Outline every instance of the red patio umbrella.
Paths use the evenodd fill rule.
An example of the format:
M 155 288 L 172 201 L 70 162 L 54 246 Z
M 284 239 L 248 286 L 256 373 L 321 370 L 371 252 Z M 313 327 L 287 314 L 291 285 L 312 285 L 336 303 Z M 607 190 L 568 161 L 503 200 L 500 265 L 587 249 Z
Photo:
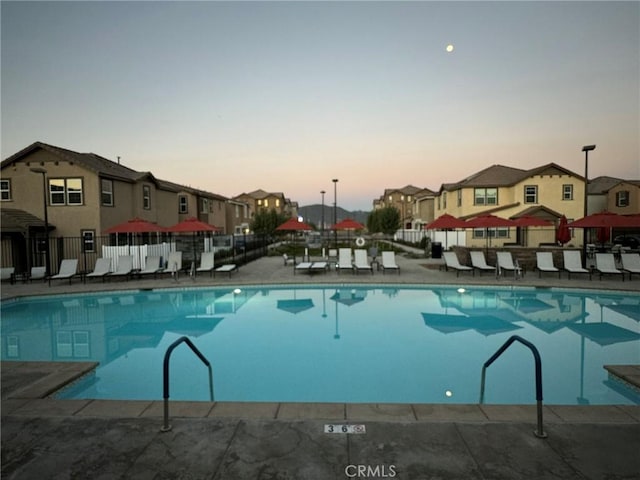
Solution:
M 219 231 L 219 228 L 207 223 L 201 221 L 194 217 L 191 217 L 168 228 L 166 231 L 176 233 L 187 233 L 208 232 L 212 232 Z
M 425 226 L 424 228 L 428 230 L 446 230 L 455 229 L 466 228 L 467 223 L 463 220 L 446 213 L 436 219 Z M 448 235 L 445 234 L 445 251 L 448 247 Z
M 138 233 L 161 232 L 166 231 L 166 228 L 154 223 L 136 217 L 129 220 L 111 227 L 105 230 L 104 233 L 112 234 L 125 233 Z
M 347 218 L 335 224 L 330 228 L 333 230 L 362 230 L 366 227 L 362 224 L 352 219 Z
M 571 233 L 568 225 L 566 216 L 562 215 L 558 226 L 556 232 L 556 241 L 562 245 L 570 241 L 571 237 Z
M 528 215 L 523 215 L 523 216 L 513 219 L 519 227 L 523 228 L 524 234 L 524 245 L 527 246 L 528 227 L 539 227 L 550 226 L 553 224 L 549 221 L 541 218 Z
M 281 231 L 308 231 L 313 228 L 304 222 L 300 221 L 296 218 L 290 218 L 285 222 L 277 227 L 276 230 Z
M 589 215 L 570 223 L 569 228 L 593 228 L 606 227 L 610 228 L 619 227 L 640 227 L 640 215 L 621 215 L 611 212 L 606 211 Z

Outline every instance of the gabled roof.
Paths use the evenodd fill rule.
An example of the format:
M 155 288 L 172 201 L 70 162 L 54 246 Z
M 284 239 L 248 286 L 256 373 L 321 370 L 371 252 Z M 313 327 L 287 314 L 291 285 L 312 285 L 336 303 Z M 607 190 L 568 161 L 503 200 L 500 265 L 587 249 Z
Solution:
M 229 199 L 221 195 L 202 190 L 168 181 L 167 180 L 157 179 L 158 187 L 164 190 L 171 191 L 176 193 L 183 192 L 187 192 L 198 196 L 210 198 L 222 201 L 226 201 Z
M 389 188 L 384 190 L 384 196 L 385 198 L 389 195 L 395 192 L 398 192 L 405 195 L 414 195 L 417 193 L 426 191 L 431 192 L 432 191 L 426 188 L 422 188 L 411 185 L 407 185 L 401 188 Z
M 443 184 L 439 192 L 457 190 L 461 188 L 504 187 L 512 186 L 522 181 L 535 175 L 547 175 L 556 174 L 571 175 L 579 178 L 583 178 L 571 171 L 554 163 L 550 163 L 529 170 L 525 170 L 501 165 L 493 165 L 482 170 L 456 183 Z
M 607 193 L 608 191 L 617 186 L 624 183 L 640 187 L 640 180 L 626 180 L 613 177 L 604 176 L 600 176 L 593 179 L 589 181 L 588 190 L 588 194 L 593 195 L 602 195 Z
M 31 228 L 38 228 L 44 230 L 45 226 L 45 222 L 36 216 L 22 210 L 10 208 L 2 208 L 0 211 L 0 227 L 3 233 L 13 232 L 26 233 Z M 49 229 L 55 229 L 53 225 L 49 224 Z
M 120 164 L 93 153 L 81 153 L 47 144 L 42 142 L 36 142 L 4 160 L 0 165 L 1 168 L 14 164 L 35 151 L 42 149 L 61 159 L 81 166 L 96 173 L 101 176 L 130 182 L 134 182 L 148 177 L 150 180 L 155 182 L 155 179 L 150 172 L 139 172 Z
M 550 217 L 561 218 L 562 214 L 551 209 L 543 205 L 538 205 L 536 206 L 532 206 L 521 211 L 515 214 L 510 217 L 511 219 L 515 219 L 519 218 L 523 216 L 531 216 L 544 218 L 545 217 Z

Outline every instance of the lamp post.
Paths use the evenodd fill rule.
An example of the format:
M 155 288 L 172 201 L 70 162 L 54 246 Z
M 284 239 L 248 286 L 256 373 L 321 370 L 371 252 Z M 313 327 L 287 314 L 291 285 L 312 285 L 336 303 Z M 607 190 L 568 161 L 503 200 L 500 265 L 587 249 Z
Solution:
M 404 195 L 400 195 L 401 206 L 402 216 L 401 220 L 402 236 L 402 241 L 405 242 L 405 212 Z
M 334 184 L 334 210 L 333 221 L 334 227 L 337 223 L 337 185 L 338 179 L 333 179 L 332 181 Z M 337 248 L 338 241 L 337 234 L 337 230 L 334 228 L 334 248 L 338 249 Z
M 48 217 L 47 194 L 47 190 L 46 177 L 47 171 L 43 168 L 38 167 L 34 167 L 29 170 L 34 173 L 42 174 L 43 184 L 43 204 L 44 212 L 45 234 L 45 273 L 47 277 L 50 275 L 50 263 L 49 240 L 49 226 Z
M 324 214 L 324 196 L 326 192 L 323 190 L 320 192 L 322 197 L 321 223 L 321 242 L 324 247 L 324 221 L 325 223 Z
M 588 155 L 589 151 L 594 151 L 597 145 L 586 145 L 582 147 L 582 150 L 585 154 L 585 164 L 584 187 L 584 196 L 583 215 L 585 218 L 588 214 Z M 587 240 L 587 230 L 585 227 L 583 230 L 583 239 L 582 254 L 584 261 L 584 267 L 587 268 L 587 259 L 586 255 L 587 249 L 586 250 Z

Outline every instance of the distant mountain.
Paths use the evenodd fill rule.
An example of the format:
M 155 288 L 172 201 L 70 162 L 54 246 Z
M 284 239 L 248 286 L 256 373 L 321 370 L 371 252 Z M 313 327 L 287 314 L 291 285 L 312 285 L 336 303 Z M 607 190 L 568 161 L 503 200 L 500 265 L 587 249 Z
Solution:
M 297 208 L 298 212 L 305 222 L 311 222 L 321 229 L 322 219 L 322 204 L 315 204 Z M 356 220 L 366 226 L 367 222 L 367 218 L 370 212 L 360 211 L 348 211 L 337 206 L 336 211 L 337 222 L 349 218 Z M 333 205 L 324 205 L 324 220 L 325 228 L 330 228 L 334 221 Z

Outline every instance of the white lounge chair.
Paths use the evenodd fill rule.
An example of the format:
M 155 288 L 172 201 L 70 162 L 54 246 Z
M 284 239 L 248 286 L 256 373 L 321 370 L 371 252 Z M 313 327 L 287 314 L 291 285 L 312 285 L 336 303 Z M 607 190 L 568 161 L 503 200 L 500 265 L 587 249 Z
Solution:
M 202 252 L 200 260 L 200 266 L 196 270 L 196 276 L 200 272 L 209 272 L 211 277 L 213 275 L 214 265 L 214 252 Z
M 294 274 L 301 271 L 304 272 L 309 272 L 312 266 L 312 262 L 301 262 L 294 266 Z
M 133 256 L 119 256 L 116 270 L 108 275 L 108 278 L 117 277 L 124 277 L 128 280 L 133 271 Z
M 87 278 L 102 278 L 103 282 L 108 274 L 110 273 L 111 265 L 111 258 L 97 258 L 93 271 L 85 275 L 85 282 Z
M 523 273 L 523 269 L 514 261 L 511 252 L 505 251 L 495 253 L 497 256 L 497 267 L 500 274 L 504 271 L 512 271 L 515 278 L 521 277 Z
M 230 278 L 233 272 L 238 270 L 238 268 L 236 264 L 226 264 L 219 267 L 214 270 L 214 276 L 215 278 L 215 273 L 228 273 Z
M 55 275 L 49 277 L 49 285 L 51 285 L 51 280 L 68 279 L 71 285 L 72 278 L 77 275 L 77 271 L 78 259 L 63 259 L 60 266 L 59 273 Z
M 397 264 L 395 258 L 395 251 L 382 251 L 382 262 L 381 267 L 383 270 L 383 274 L 386 273 L 386 270 L 395 270 L 399 275 L 400 271 L 400 267 Z
M 622 270 L 623 270 L 629 273 L 629 280 L 632 274 L 640 274 L 640 253 L 622 253 L 621 256 Z
M 615 258 L 613 253 L 596 253 L 595 256 L 596 260 L 596 264 L 595 269 L 599 272 L 600 280 L 604 274 L 620 274 L 622 277 L 623 282 L 624 280 L 624 271 L 620 270 L 615 265 Z
M 136 273 L 139 275 L 154 275 L 154 277 L 159 273 L 161 273 L 164 269 L 161 263 L 161 256 L 147 256 L 145 262 L 145 268 Z
M 561 270 L 554 265 L 552 252 L 536 252 L 536 267 L 539 272 L 539 278 L 541 278 L 542 272 L 547 272 L 558 273 L 558 277 L 561 278 Z
M 42 266 L 43 267 L 32 267 L 29 276 L 29 280 L 30 282 L 34 280 L 41 280 L 46 281 L 46 267 Z
M 174 251 L 169 253 L 164 272 L 169 273 L 173 276 L 177 277 L 178 273 L 182 268 L 182 251 Z
M 15 267 L 4 267 L 0 269 L 0 277 L 1 281 L 5 281 L 9 279 L 10 283 L 14 283 L 15 277 Z
M 351 248 L 340 248 L 338 254 L 338 261 L 336 265 L 336 270 L 339 274 L 341 270 L 351 270 L 353 274 L 354 266 L 353 268 L 352 259 Z
M 363 249 L 354 249 L 354 262 L 353 266 L 356 273 L 363 270 L 366 271 L 370 271 L 373 275 L 373 267 L 368 261 L 367 255 L 367 251 Z
M 472 266 L 475 269 L 479 270 L 480 272 L 487 271 L 495 272 L 497 267 L 488 265 L 485 258 L 483 251 L 471 251 L 470 254 Z
M 315 261 L 317 262 L 313 262 L 310 268 L 310 273 L 324 272 L 325 274 L 329 269 L 329 263 L 326 261 Z
M 445 266 L 447 269 L 450 268 L 456 270 L 456 276 L 459 276 L 460 271 L 470 271 L 474 276 L 475 272 L 473 268 L 466 265 L 463 265 L 460 263 L 456 253 L 451 251 L 452 252 L 443 252 L 443 257 L 445 262 Z
M 564 262 L 563 269 L 568 272 L 568 278 L 570 279 L 572 273 L 582 273 L 589 274 L 589 278 L 591 281 L 591 270 L 583 268 L 581 258 L 580 252 L 575 250 L 564 250 L 563 253 L 563 260 Z

